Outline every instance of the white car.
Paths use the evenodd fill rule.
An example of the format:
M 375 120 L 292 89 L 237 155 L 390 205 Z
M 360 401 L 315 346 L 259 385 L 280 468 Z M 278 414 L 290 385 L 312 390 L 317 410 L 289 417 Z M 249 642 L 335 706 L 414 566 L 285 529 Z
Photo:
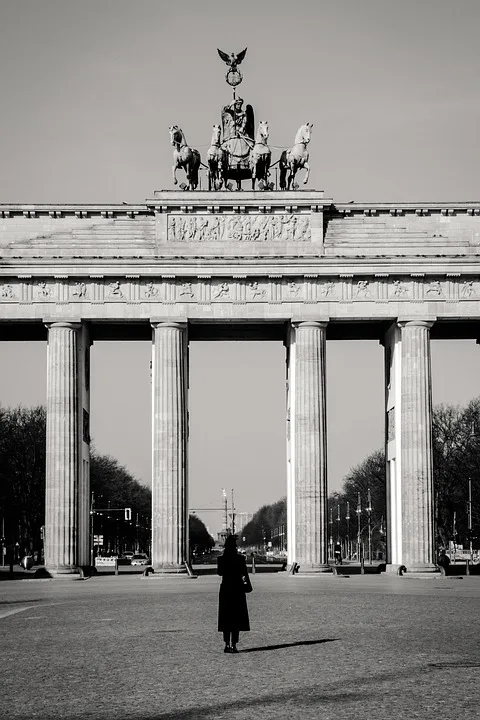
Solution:
M 131 565 L 133 566 L 137 566 L 149 565 L 150 561 L 148 557 L 145 553 L 142 553 L 138 554 L 134 554 L 131 559 Z

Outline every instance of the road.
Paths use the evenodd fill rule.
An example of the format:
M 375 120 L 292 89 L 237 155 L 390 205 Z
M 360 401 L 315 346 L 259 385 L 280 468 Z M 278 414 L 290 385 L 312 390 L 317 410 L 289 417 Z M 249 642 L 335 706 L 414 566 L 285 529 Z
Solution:
M 248 598 L 252 631 L 241 636 L 238 655 L 224 655 L 222 637 L 216 630 L 218 578 L 208 574 L 195 580 L 147 578 L 128 574 L 80 580 L 4 580 L 0 585 L 1 680 L 0 716 L 14 720 L 87 719 L 110 720 L 145 719 L 228 720 L 307 719 L 335 720 L 436 719 L 476 720 L 480 701 L 480 650 L 479 577 L 419 580 L 380 575 L 341 577 L 288 577 L 284 574 L 259 574 L 252 577 L 254 591 Z

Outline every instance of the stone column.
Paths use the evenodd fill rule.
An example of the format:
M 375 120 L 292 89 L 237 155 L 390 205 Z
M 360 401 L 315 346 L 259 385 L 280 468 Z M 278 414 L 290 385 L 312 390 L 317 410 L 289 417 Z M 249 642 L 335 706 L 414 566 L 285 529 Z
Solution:
M 300 566 L 300 572 L 328 571 L 327 520 L 326 414 L 326 322 L 308 321 L 294 324 L 294 384 L 290 407 L 290 415 L 292 420 L 293 464 L 293 485 L 292 489 L 295 499 L 295 560 Z
M 152 403 L 153 415 L 152 422 L 153 444 L 152 484 L 152 564 L 154 568 L 164 572 L 187 572 L 184 564 L 188 557 L 187 486 L 187 435 L 188 431 L 187 408 L 187 323 L 169 322 L 153 322 Z
M 48 323 L 47 374 L 46 504 L 45 511 L 45 564 L 48 570 L 60 573 L 74 572 L 78 561 L 77 555 L 78 533 L 78 511 L 77 500 L 79 480 L 79 441 L 78 352 L 78 333 L 81 326 L 79 323 L 63 322 Z
M 434 523 L 433 490 L 431 369 L 430 352 L 430 329 L 433 323 L 429 321 L 413 320 L 399 323 L 401 330 L 402 357 L 401 382 L 401 405 L 402 521 L 402 561 L 409 573 L 420 572 L 432 572 L 436 570 L 434 562 Z

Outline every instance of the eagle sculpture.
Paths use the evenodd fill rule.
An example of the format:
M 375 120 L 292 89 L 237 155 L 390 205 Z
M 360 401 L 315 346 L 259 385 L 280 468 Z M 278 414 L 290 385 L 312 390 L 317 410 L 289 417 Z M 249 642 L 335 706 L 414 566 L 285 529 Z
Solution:
M 232 53 L 229 55 L 228 53 L 224 52 L 217 48 L 218 53 L 220 57 L 231 69 L 231 70 L 235 71 L 237 67 L 243 60 L 246 54 L 247 48 L 246 48 L 238 54 Z

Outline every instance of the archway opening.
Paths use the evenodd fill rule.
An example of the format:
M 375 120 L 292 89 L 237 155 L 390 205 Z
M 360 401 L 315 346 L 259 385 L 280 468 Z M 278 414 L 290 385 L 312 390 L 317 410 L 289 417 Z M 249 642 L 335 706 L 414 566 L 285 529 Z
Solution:
M 242 529 L 261 506 L 273 504 L 286 497 L 286 440 L 285 349 L 281 341 L 263 342 L 249 340 L 216 342 L 194 339 L 190 344 L 189 358 L 190 376 L 189 401 L 190 425 L 189 452 L 189 507 L 204 523 L 215 540 L 219 541 L 219 534 L 234 529 L 242 542 Z M 283 529 L 278 526 L 272 539 L 271 528 L 265 528 L 265 551 Z

